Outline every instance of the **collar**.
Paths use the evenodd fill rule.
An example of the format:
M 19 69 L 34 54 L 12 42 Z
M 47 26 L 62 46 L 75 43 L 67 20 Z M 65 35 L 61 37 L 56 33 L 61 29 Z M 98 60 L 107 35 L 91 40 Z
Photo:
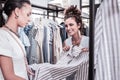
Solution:
M 74 58 L 74 57 L 78 57 L 82 51 L 81 49 L 84 47 L 80 46 L 73 46 L 73 44 L 70 48 L 70 50 L 68 52 L 67 56 L 70 56 Z

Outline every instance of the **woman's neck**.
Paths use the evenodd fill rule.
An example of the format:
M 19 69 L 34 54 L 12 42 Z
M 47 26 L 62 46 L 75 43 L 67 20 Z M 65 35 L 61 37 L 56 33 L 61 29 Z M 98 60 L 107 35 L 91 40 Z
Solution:
M 81 41 L 82 35 L 78 33 L 79 34 L 77 34 L 73 36 L 72 37 L 72 44 L 75 45 L 79 45 Z
M 13 19 L 13 21 L 8 19 L 7 23 L 5 25 L 14 32 L 17 33 L 18 33 L 18 27 L 15 21 Z

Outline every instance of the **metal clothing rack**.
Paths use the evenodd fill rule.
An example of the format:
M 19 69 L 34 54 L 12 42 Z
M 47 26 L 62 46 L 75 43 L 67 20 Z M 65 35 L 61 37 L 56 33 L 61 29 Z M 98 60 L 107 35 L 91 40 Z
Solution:
M 36 13 L 32 12 L 32 14 L 38 15 L 42 15 L 43 17 L 48 16 L 47 14 Z M 49 18 L 50 17 L 54 17 L 56 16 L 49 15 Z M 62 17 L 56 17 L 62 19 L 64 18 Z
M 90 21 L 89 26 L 89 72 L 88 79 L 90 80 L 94 80 L 94 28 L 95 14 L 95 0 L 89 0 L 89 6 L 90 4 L 89 12 L 90 16 L 89 14 Z
M 47 16 L 48 20 L 50 18 L 48 17 L 53 17 L 53 19 L 54 21 L 56 17 L 59 18 L 64 19 L 62 17 L 58 17 L 58 12 L 60 12 L 64 11 L 64 8 L 56 6 L 57 5 L 48 4 L 48 7 L 39 6 L 32 4 L 32 7 L 39 8 L 47 11 L 47 15 L 43 14 L 46 16 Z M 50 13 L 53 13 L 53 15 L 50 15 Z M 41 15 L 41 14 L 40 13 L 40 15 Z
M 39 8 L 39 9 L 42 9 L 47 11 L 47 15 L 44 16 L 47 16 L 48 19 L 49 17 L 53 17 L 53 20 L 55 20 L 55 19 L 57 17 L 57 18 L 60 18 L 63 19 L 62 17 L 58 17 L 58 14 L 59 12 L 63 12 L 64 11 L 64 8 L 57 6 L 56 5 L 48 4 L 47 7 L 39 6 L 38 5 L 32 4 L 32 7 Z M 5 3 L 6 0 L 0 0 L 0 3 Z M 53 13 L 53 15 L 50 15 L 50 13 Z M 43 15 L 44 15 L 44 14 Z

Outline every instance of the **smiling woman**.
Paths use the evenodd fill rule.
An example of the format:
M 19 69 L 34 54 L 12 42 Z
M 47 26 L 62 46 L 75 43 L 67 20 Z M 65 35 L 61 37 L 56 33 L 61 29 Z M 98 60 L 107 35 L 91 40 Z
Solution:
M 69 63 L 70 64 L 70 63 L 76 63 L 76 62 L 80 62 L 81 60 L 83 60 L 83 65 L 84 65 L 84 68 L 85 70 L 88 70 L 88 67 L 87 67 L 89 64 L 88 63 L 84 63 L 84 60 L 83 59 L 86 59 L 87 61 L 90 61 L 87 59 L 88 58 L 88 52 L 90 51 L 88 49 L 89 49 L 89 38 L 86 36 L 84 36 L 82 31 L 83 31 L 83 26 L 82 26 L 82 18 L 81 18 L 81 13 L 79 9 L 77 9 L 77 6 L 71 6 L 65 10 L 65 17 L 64 17 L 64 21 L 65 21 L 65 27 L 66 27 L 66 30 L 69 36 L 71 36 L 69 38 L 64 41 L 63 48 L 64 51 L 68 51 L 69 52 L 70 50 L 75 50 L 73 51 L 74 52 L 74 54 L 72 54 L 72 51 L 71 54 L 67 55 L 66 58 L 69 58 L 70 59 L 72 55 L 72 57 L 74 57 L 72 61 L 70 61 L 70 63 Z M 77 78 L 78 80 L 82 80 L 82 77 L 84 77 L 87 80 L 87 75 L 86 74 L 83 74 L 83 76 L 82 77 L 81 76 L 78 76 L 78 73 L 79 75 L 81 74 L 81 72 L 84 73 L 84 71 L 81 66 L 81 68 L 79 68 L 80 71 L 82 71 L 80 72 L 78 71 L 78 72 L 76 72 L 71 75 L 67 77 L 67 80 L 76 80 Z M 77 56 L 81 54 L 81 55 L 85 55 L 86 54 L 87 56 L 84 57 L 84 58 L 82 59 L 81 57 Z M 87 52 L 87 53 L 84 54 L 81 54 L 81 53 L 83 53 L 83 52 Z M 66 54 L 63 54 L 65 56 Z M 88 73 L 87 71 L 86 73 Z M 73 46 L 71 47 L 71 46 Z M 88 64 L 86 65 L 86 64 Z M 64 59 L 63 59 L 64 60 Z M 80 60 L 80 61 L 79 60 Z M 85 77 L 86 77 L 86 78 Z
M 70 6 L 69 8 L 65 10 L 65 18 L 64 16 L 66 30 L 68 34 L 70 37 L 70 38 L 65 41 L 63 45 L 63 49 L 66 51 L 69 50 L 69 46 L 72 45 L 78 45 L 79 46 L 81 42 L 82 37 L 84 36 L 83 33 L 83 29 L 82 22 L 81 13 L 79 9 L 77 9 L 77 6 Z
M 25 60 L 26 53 L 24 47 L 22 43 L 19 39 L 17 35 L 18 29 L 19 26 L 24 27 L 30 20 L 31 10 L 31 8 L 32 10 L 31 5 L 29 0 L 7 0 L 5 3 L 5 4 L 3 8 L 0 12 L 0 13 L 2 16 L 0 16 L 2 18 L 1 25 L 2 27 L 0 29 L 0 80 L 28 80 L 27 69 L 26 65 L 27 67 L 26 58 Z M 7 15 L 7 17 L 8 17 L 6 22 L 2 22 L 5 21 L 3 17 L 3 14 L 3 13 Z

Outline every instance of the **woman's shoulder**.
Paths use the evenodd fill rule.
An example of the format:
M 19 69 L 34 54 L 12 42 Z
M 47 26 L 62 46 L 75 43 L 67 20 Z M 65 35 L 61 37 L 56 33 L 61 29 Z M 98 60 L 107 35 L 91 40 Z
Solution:
M 86 41 L 86 40 L 89 41 L 89 37 L 88 36 L 84 36 L 83 34 L 82 38 Z
M 71 41 L 72 37 L 68 37 L 65 41 L 66 45 L 72 45 L 72 39 Z
M 2 28 L 0 28 L 0 40 L 1 40 L 5 41 L 9 39 L 10 36 L 9 35 L 7 31 L 6 31 Z
M 89 47 L 89 37 L 88 36 L 84 36 L 83 34 L 81 44 L 83 46 Z
M 0 37 L 5 35 L 6 34 L 8 33 L 2 28 L 0 28 Z
M 5 28 L 0 28 L 0 35 L 7 34 L 7 32 L 3 29 Z
M 4 30 L 5 29 L 1 27 L 0 30 L 0 34 L 4 33 L 8 33 Z

